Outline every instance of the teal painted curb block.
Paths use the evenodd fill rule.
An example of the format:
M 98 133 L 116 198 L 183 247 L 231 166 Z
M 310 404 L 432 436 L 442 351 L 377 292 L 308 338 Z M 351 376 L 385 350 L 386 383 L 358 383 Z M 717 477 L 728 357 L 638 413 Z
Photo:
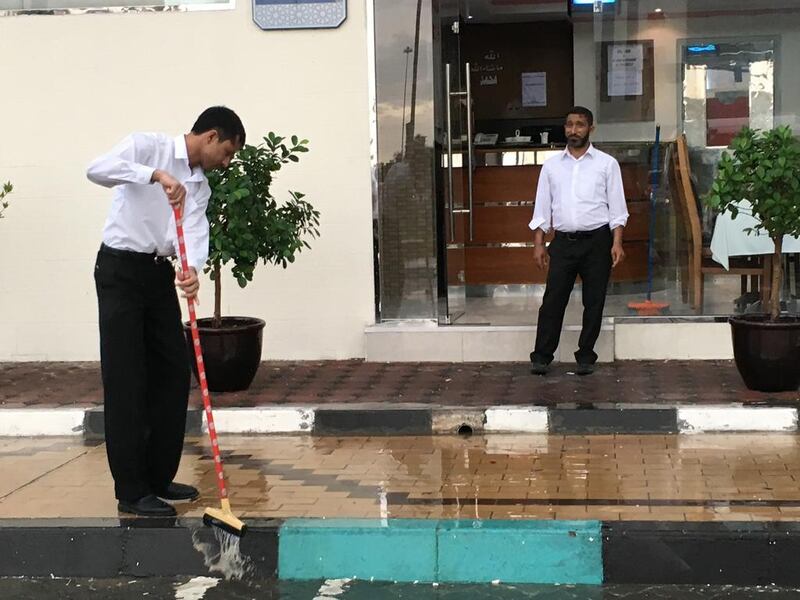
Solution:
M 328 519 L 290 519 L 283 524 L 279 532 L 278 573 L 281 579 L 328 579 L 352 577 L 368 580 L 473 583 L 500 581 L 510 583 L 602 584 L 603 577 L 601 523 L 597 521 L 540 521 L 524 520 L 504 521 Z
M 439 580 L 445 582 L 483 583 L 498 580 L 509 583 L 574 584 L 601 584 L 603 580 L 601 523 L 597 521 L 535 521 L 528 520 L 494 521 L 453 521 L 441 523 L 438 533 L 438 564 Z
M 423 520 L 317 519 L 289 519 L 279 529 L 278 578 L 305 580 L 347 578 L 352 577 L 369 580 L 408 582 L 419 581 L 436 581 L 436 522 Z

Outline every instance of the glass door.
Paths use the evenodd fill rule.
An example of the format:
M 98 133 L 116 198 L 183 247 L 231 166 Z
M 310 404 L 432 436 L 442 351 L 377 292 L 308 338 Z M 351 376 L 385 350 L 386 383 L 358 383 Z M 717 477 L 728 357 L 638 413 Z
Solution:
M 438 19 L 440 46 L 439 90 L 437 94 L 436 121 L 442 137 L 437 164 L 437 181 L 441 190 L 439 206 L 439 324 L 453 324 L 466 312 L 466 245 L 472 238 L 474 152 L 473 147 L 472 97 L 469 73 L 470 65 L 462 60 L 461 44 L 462 10 L 460 1 L 438 2 Z

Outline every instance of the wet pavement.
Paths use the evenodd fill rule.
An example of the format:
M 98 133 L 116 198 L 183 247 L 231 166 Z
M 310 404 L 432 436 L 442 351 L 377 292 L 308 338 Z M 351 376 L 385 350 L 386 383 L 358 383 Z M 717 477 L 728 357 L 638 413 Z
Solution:
M 241 518 L 337 517 L 451 519 L 536 519 L 624 521 L 800 521 L 800 439 L 797 435 L 772 433 L 768 435 L 750 434 L 561 436 L 557 435 L 515 435 L 400 437 L 226 436 L 220 437 L 233 508 Z M 36 518 L 117 517 L 117 512 L 103 444 L 67 438 L 0 438 L 0 518 Z M 205 438 L 188 439 L 177 480 L 199 486 L 201 500 L 177 505 L 180 517 L 200 517 L 205 507 L 218 503 L 210 449 Z
M 370 363 L 358 360 L 342 361 L 263 362 L 250 389 L 242 392 L 212 395 L 216 407 L 244 407 L 286 405 L 311 406 L 341 404 L 381 403 L 387 406 L 405 403 L 444 406 L 536 405 L 541 406 L 560 406 L 575 404 L 582 407 L 605 403 L 640 404 L 659 406 L 728 404 L 797 406 L 800 392 L 768 394 L 746 390 L 732 361 L 620 361 L 600 365 L 591 377 L 576 377 L 573 364 L 556 365 L 546 377 L 531 376 L 529 363 Z M 102 390 L 98 363 L 37 362 L 33 363 L 0 363 L 0 408 L 19 408 L 43 406 L 92 407 L 102 404 Z M 191 401 L 196 407 L 201 402 L 196 392 Z
M 81 600 L 88 599 L 129 600 L 145 598 L 187 600 L 391 600 L 409 599 L 420 600 L 612 600 L 786 600 L 800 597 L 800 588 L 712 586 L 660 586 L 626 585 L 596 586 L 478 585 L 384 584 L 342 580 L 322 582 L 242 582 L 205 578 L 176 577 L 139 579 L 89 579 L 85 578 L 53 579 L 0 579 L 0 597 L 18 600 Z

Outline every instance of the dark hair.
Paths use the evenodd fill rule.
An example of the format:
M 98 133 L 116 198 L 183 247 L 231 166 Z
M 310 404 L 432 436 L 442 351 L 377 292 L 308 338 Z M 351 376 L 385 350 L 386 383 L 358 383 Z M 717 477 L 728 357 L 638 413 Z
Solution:
M 205 109 L 197 119 L 191 130 L 193 134 L 201 134 L 215 129 L 221 142 L 231 140 L 244 147 L 246 136 L 242 122 L 236 113 L 230 109 L 224 106 L 216 106 Z
M 594 119 L 592 111 L 582 106 L 575 106 L 570 109 L 565 116 L 565 118 L 571 114 L 575 114 L 583 116 L 587 118 L 589 126 L 593 126 Z

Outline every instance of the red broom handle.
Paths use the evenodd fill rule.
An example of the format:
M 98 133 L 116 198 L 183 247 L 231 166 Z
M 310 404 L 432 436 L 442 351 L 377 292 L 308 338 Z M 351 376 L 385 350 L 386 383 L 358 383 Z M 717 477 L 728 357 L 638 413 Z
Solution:
M 190 319 L 190 326 L 199 380 L 212 450 L 220 498 L 224 500 L 228 497 L 215 425 L 212 412 L 210 396 L 207 383 L 195 310 L 195 303 L 193 298 L 187 298 L 188 308 Z M 180 259 L 182 272 L 186 274 L 189 270 L 186 252 L 182 219 L 178 207 L 173 206 L 173 210 L 176 224 Z

